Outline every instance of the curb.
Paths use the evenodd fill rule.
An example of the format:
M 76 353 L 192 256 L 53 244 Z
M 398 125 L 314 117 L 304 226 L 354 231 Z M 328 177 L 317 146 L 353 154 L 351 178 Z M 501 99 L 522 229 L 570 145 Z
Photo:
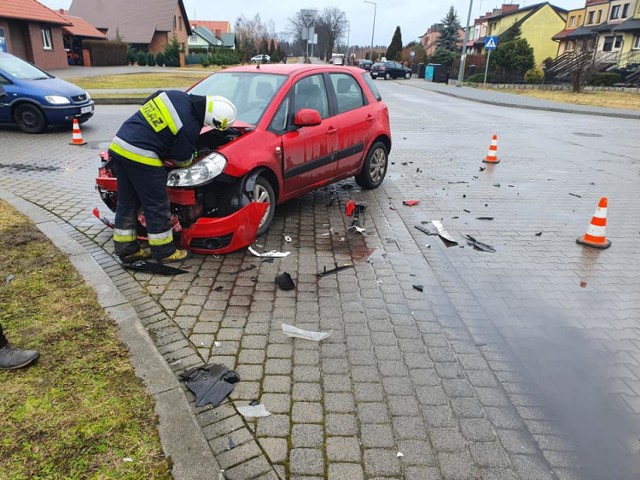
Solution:
M 184 391 L 174 374 L 158 351 L 134 309 L 88 252 L 62 228 L 57 218 L 42 208 L 1 188 L 0 198 L 31 219 L 40 231 L 47 236 L 60 251 L 68 256 L 69 260 L 87 284 L 93 288 L 97 295 L 99 303 L 117 324 L 119 338 L 129 350 L 131 363 L 134 367 L 136 375 L 143 380 L 148 393 L 154 398 L 158 422 L 157 426 L 164 454 L 172 462 L 172 475 L 175 480 L 210 480 L 220 468 L 196 419 Z
M 111 98 L 92 98 L 96 105 L 142 105 L 144 101 L 148 95 L 147 96 L 135 98 L 136 97 Z

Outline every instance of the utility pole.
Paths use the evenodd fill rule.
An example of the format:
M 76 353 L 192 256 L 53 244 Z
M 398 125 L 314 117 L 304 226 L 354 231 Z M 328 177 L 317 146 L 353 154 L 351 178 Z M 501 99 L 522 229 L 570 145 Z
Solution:
M 373 22 L 372 33 L 371 42 L 370 59 L 372 62 L 374 61 L 373 56 L 373 48 L 374 40 L 375 24 L 377 7 L 377 3 L 369 0 L 364 0 L 364 3 L 374 4 L 374 11 Z
M 463 79 L 466 57 L 466 52 L 467 44 L 469 40 L 470 32 L 470 26 L 471 16 L 472 12 L 473 0 L 470 0 L 469 5 L 469 9 L 465 31 L 465 36 L 463 45 L 459 70 L 457 83 L 456 86 L 461 88 Z

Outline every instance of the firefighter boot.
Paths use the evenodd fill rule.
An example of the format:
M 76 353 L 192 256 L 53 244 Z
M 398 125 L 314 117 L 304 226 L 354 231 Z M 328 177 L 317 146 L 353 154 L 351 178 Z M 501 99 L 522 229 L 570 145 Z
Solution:
M 36 361 L 39 357 L 39 352 L 32 350 L 26 350 L 15 347 L 7 343 L 4 347 L 0 348 L 0 370 L 9 370 L 22 368 L 27 366 Z
M 149 248 L 141 247 L 138 251 L 132 254 L 120 256 L 120 260 L 124 263 L 131 263 L 137 261 L 142 261 L 151 258 L 151 252 Z
M 192 255 L 190 251 L 181 249 L 176 249 L 174 253 L 164 258 L 158 259 L 158 262 L 163 264 L 181 261 L 189 259 Z

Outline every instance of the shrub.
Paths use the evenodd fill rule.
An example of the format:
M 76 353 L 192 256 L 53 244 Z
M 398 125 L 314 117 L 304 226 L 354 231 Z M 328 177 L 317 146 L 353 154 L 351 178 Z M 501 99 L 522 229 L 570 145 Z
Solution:
M 144 52 L 139 52 L 137 55 L 137 62 L 139 66 L 146 66 L 147 62 L 147 54 Z
M 200 63 L 202 67 L 206 68 L 210 66 L 211 63 L 208 55 L 201 55 Z
M 164 58 L 166 66 L 173 67 L 180 67 L 180 46 L 175 35 L 174 35 L 170 41 L 164 47 Z
M 150 51 L 147 55 L 147 65 L 150 66 L 155 66 L 156 64 L 155 58 L 153 53 L 151 52 Z
M 617 73 L 596 73 L 592 75 L 590 80 L 590 84 L 596 86 L 612 86 L 620 81 L 621 76 Z
M 158 66 L 164 66 L 165 64 L 164 54 L 161 52 L 159 52 L 156 56 L 156 60 L 155 58 L 156 64 Z
M 525 72 L 524 77 L 525 82 L 529 84 L 541 84 L 544 79 L 544 73 L 540 68 L 534 67 Z
M 465 79 L 466 82 L 475 83 L 482 83 L 484 80 L 484 73 L 478 73 L 471 75 Z
M 127 55 L 126 53 L 127 59 L 127 63 L 130 65 L 134 65 L 136 61 L 137 55 L 137 53 L 134 48 L 130 45 L 128 45 L 127 50 Z

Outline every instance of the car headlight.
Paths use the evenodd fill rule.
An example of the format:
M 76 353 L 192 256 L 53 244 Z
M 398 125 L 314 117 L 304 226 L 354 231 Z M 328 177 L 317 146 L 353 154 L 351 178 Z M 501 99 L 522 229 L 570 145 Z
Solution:
M 65 97 L 61 96 L 50 95 L 48 96 L 44 96 L 45 100 L 51 104 L 58 105 L 69 104 L 71 103 L 69 99 Z
M 216 177 L 222 173 L 225 167 L 227 162 L 225 157 L 219 153 L 214 152 L 210 154 L 205 158 L 201 160 L 197 163 L 187 168 L 175 169 L 169 172 L 167 180 L 167 186 L 174 187 L 191 187 L 203 185 L 210 182 Z
M 88 93 L 90 92 L 85 92 L 86 96 L 86 100 L 89 101 L 91 98 L 90 94 Z

